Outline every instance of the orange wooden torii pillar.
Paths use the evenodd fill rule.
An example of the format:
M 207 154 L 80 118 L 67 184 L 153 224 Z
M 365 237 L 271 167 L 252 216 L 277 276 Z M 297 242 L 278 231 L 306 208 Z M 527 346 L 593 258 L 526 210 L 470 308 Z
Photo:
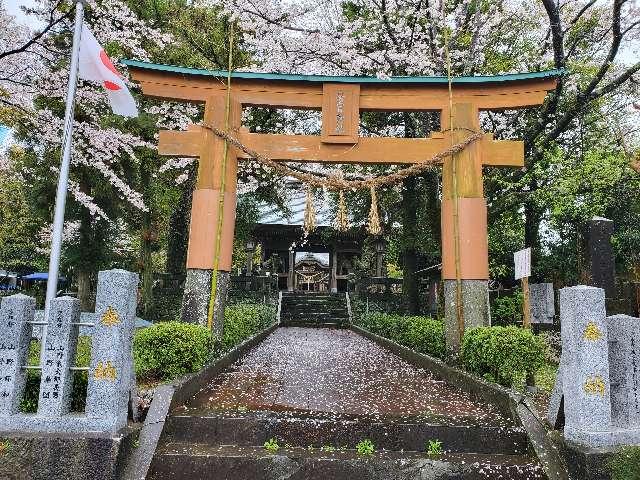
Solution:
M 542 72 L 484 77 L 460 77 L 453 79 L 452 117 L 454 132 L 450 131 L 448 82 L 446 77 L 396 77 L 384 80 L 373 77 L 310 76 L 240 72 L 232 73 L 230 129 L 232 134 L 248 147 L 276 161 L 339 163 L 409 164 L 426 160 L 467 137 L 470 131 L 479 131 L 479 112 L 483 110 L 519 109 L 542 104 L 547 93 L 555 88 L 559 71 Z M 489 324 L 487 211 L 483 191 L 482 166 L 524 166 L 524 147 L 521 141 L 495 141 L 488 132 L 478 141 L 444 162 L 442 189 L 442 256 L 445 287 L 447 338 L 450 347 L 457 348 L 460 336 L 456 315 L 456 271 L 454 229 L 455 194 L 457 190 L 459 244 L 460 249 L 458 274 L 461 280 L 465 328 Z M 188 275 L 183 306 L 183 319 L 205 324 L 214 257 L 221 178 L 220 162 L 225 142 L 206 129 L 192 125 L 188 131 L 160 131 L 159 147 L 160 154 L 199 158 L 198 178 L 193 200 L 187 265 Z M 125 60 L 135 81 L 140 84 L 145 95 L 168 100 L 205 103 L 205 122 L 224 128 L 227 72 L 201 70 Z M 441 132 L 435 132 L 428 138 L 412 139 L 359 136 L 360 111 L 441 111 Z M 251 133 L 241 127 L 241 110 L 247 106 L 322 110 L 321 136 L 283 135 Z M 228 285 L 234 231 L 237 160 L 247 157 L 244 153 L 230 147 L 228 157 L 224 220 L 219 265 L 222 286 Z M 215 301 L 222 308 L 225 289 L 219 287 L 220 298 Z M 456 174 L 457 189 L 453 186 L 454 161 Z

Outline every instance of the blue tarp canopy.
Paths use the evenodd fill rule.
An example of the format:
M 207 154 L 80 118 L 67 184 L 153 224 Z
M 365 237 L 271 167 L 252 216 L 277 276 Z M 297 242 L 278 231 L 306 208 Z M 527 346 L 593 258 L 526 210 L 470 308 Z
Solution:
M 43 281 L 47 281 L 48 279 L 48 272 L 36 272 L 31 274 L 27 275 L 21 277 L 21 279 L 26 280 Z M 65 282 L 67 280 L 63 277 L 59 277 L 59 281 L 61 281 Z

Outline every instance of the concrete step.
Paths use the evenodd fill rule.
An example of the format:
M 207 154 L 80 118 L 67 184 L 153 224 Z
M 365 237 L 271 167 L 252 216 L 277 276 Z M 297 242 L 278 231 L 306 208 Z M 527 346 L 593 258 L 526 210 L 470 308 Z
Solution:
M 294 318 L 303 318 L 312 320 L 314 319 L 335 317 L 348 319 L 348 313 L 345 311 L 336 311 L 334 310 L 314 312 L 294 311 L 286 310 L 288 311 L 281 311 L 281 318 L 285 317 Z
M 449 454 L 429 456 L 423 452 L 395 452 L 377 451 L 371 456 L 360 456 L 353 450 L 330 452 L 300 448 L 281 448 L 275 454 L 267 452 L 264 447 L 242 447 L 234 445 L 215 446 L 187 443 L 169 443 L 157 451 L 148 478 L 154 480 L 188 479 L 193 480 L 335 480 L 434 480 L 449 479 L 478 480 L 495 479 L 528 480 L 545 477 L 539 465 L 529 457 L 518 455 Z
M 295 327 L 318 328 L 342 328 L 346 326 L 346 322 L 342 320 L 330 321 L 332 320 L 321 321 L 311 322 L 313 321 L 297 320 L 282 320 L 281 318 L 280 325 L 282 327 Z
M 165 428 L 167 442 L 178 443 L 189 442 L 216 445 L 262 446 L 269 438 L 276 438 L 281 445 L 288 444 L 300 447 L 329 445 L 336 448 L 352 448 L 363 439 L 369 439 L 380 449 L 399 451 L 424 451 L 428 440 L 439 440 L 448 453 L 506 454 L 511 455 L 525 454 L 527 450 L 527 435 L 518 429 L 501 426 L 475 425 L 466 421 L 456 425 L 447 425 L 435 418 L 423 417 L 387 417 L 365 418 L 354 415 L 341 415 L 299 412 L 284 412 L 250 411 L 217 413 L 207 412 L 185 415 L 175 415 L 168 418 Z
M 309 307 L 339 306 L 344 307 L 345 303 L 344 301 L 324 300 L 306 300 L 292 299 L 284 300 L 283 298 L 282 305 L 293 306 L 303 305 Z

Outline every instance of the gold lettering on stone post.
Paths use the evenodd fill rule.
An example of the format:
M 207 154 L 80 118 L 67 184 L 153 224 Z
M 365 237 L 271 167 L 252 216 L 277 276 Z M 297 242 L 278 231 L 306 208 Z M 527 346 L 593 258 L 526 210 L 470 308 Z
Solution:
M 588 377 L 584 384 L 584 390 L 587 394 L 604 396 L 605 392 L 605 383 L 600 375 L 596 375 L 594 376 Z
M 596 324 L 592 321 L 587 324 L 584 332 L 583 339 L 590 341 L 596 341 L 602 339 L 602 333 Z
M 117 377 L 116 370 L 113 366 L 110 361 L 105 361 L 107 363 L 99 362 L 94 372 L 94 379 L 99 380 L 104 380 L 115 381 Z
M 101 323 L 106 326 L 112 327 L 120 323 L 120 319 L 116 311 L 110 306 L 103 315 L 101 319 Z

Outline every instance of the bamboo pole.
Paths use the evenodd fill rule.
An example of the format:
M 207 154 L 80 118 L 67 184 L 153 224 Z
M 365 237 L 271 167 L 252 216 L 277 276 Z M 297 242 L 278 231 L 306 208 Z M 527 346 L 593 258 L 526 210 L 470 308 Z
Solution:
M 530 302 L 529 285 L 529 277 L 522 277 L 521 282 L 523 293 L 523 327 L 528 329 L 531 328 Z
M 456 315 L 460 345 L 463 338 L 465 325 L 464 316 L 461 274 L 460 255 L 459 213 L 458 183 L 457 174 L 457 169 L 458 157 L 452 155 L 452 173 L 453 207 L 454 251 L 455 265 L 456 287 Z M 447 69 L 449 104 L 449 128 L 451 143 L 453 147 L 454 139 L 454 125 L 451 62 L 449 47 L 449 35 L 446 24 L 445 2 L 442 2 L 442 11 L 444 26 L 445 38 L 444 45 Z
M 223 224 L 226 180 L 226 173 L 228 153 L 228 142 L 225 141 L 223 147 L 221 182 L 219 191 L 218 222 L 216 236 L 214 262 L 211 284 L 211 291 L 208 309 L 207 326 L 211 331 L 214 321 L 219 319 L 214 319 L 215 305 L 215 300 L 217 292 L 217 280 L 220 256 Z M 227 85 L 225 111 L 225 130 L 229 131 L 230 117 L 231 89 L 231 75 L 233 64 L 233 47 L 234 23 L 230 23 L 227 81 Z

